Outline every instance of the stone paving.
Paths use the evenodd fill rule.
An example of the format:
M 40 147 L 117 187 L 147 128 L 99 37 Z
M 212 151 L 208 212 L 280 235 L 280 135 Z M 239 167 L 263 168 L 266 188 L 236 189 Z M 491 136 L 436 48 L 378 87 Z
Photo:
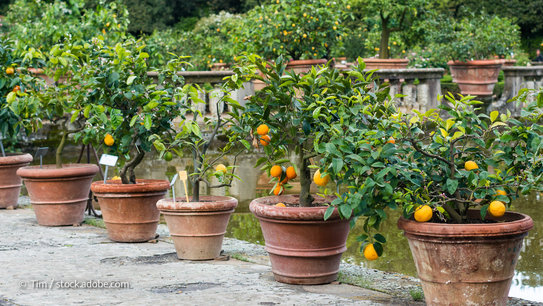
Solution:
M 274 281 L 269 265 L 244 261 L 244 257 L 235 254 L 248 254 L 258 261 L 259 255 L 243 251 L 247 243 L 226 238 L 224 256 L 218 260 L 208 261 L 183 261 L 177 259 L 173 245 L 168 239 L 158 239 L 156 243 L 115 243 L 109 240 L 104 229 L 84 224 L 79 227 L 44 227 L 37 225 L 32 209 L 0 210 L 0 230 L 3 234 L 0 240 L 0 305 L 64 305 L 68 304 L 89 305 L 147 305 L 151 304 L 162 305 L 311 305 L 317 304 L 336 305 L 367 305 L 408 304 L 387 294 L 345 284 L 333 284 L 318 286 L 298 286 L 282 284 Z M 106 282 L 118 282 L 112 285 L 129 288 L 94 289 L 82 288 L 88 286 L 102 286 Z M 260 261 L 265 262 L 265 257 L 261 256 Z

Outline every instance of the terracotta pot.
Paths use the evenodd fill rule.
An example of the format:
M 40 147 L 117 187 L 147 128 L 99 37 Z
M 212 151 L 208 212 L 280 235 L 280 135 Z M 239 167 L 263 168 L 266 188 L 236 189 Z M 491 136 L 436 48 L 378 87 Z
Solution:
M 486 96 L 492 95 L 494 87 L 498 80 L 498 75 L 502 65 L 502 60 L 475 60 L 473 61 L 464 62 L 456 61 L 449 61 L 448 63 L 453 81 L 457 83 L 463 95 Z
M 519 213 L 507 212 L 504 216 L 496 219 L 497 223 L 462 224 L 420 223 L 402 218 L 398 222 L 398 227 L 403 230 L 409 242 L 410 247 L 422 285 L 427 305 L 506 305 L 510 286 L 521 247 L 523 239 L 533 226 L 533 221 L 529 216 Z M 474 210 L 469 213 L 474 218 L 480 218 L 480 212 Z
M 286 68 L 287 70 L 291 70 L 298 74 L 303 74 L 309 72 L 313 66 L 320 66 L 325 65 L 329 62 L 325 59 L 312 59 L 308 60 L 292 60 L 288 62 Z
M 213 259 L 219 256 L 222 248 L 222 243 L 230 217 L 238 203 L 237 199 L 231 197 L 221 196 L 200 196 L 200 202 L 185 202 L 185 198 L 177 198 L 175 203 L 172 199 L 161 199 L 156 205 L 165 218 L 167 224 L 179 259 L 198 260 L 206 260 Z
M 503 66 L 515 66 L 515 65 L 517 61 L 518 60 L 512 59 L 502 59 Z
M 31 162 L 33 158 L 30 154 L 8 154 L 4 157 L 0 157 L 0 209 L 11 208 L 16 208 L 22 184 L 22 180 L 16 173 L 19 168 L 26 166 Z
M 364 59 L 363 59 L 366 65 L 366 70 L 383 69 L 406 69 L 408 65 L 409 61 L 408 59 L 388 59 L 370 58 L 366 58 Z
M 329 283 L 336 280 L 342 253 L 346 251 L 346 241 L 349 230 L 349 220 L 341 219 L 336 209 L 328 220 L 324 221 L 324 214 L 327 208 L 326 206 L 314 207 L 279 207 L 273 206 L 279 202 L 286 203 L 299 203 L 299 197 L 294 195 L 264 197 L 253 200 L 250 204 L 250 211 L 259 219 L 265 241 L 265 247 L 269 254 L 274 276 L 277 281 L 292 284 L 320 284 Z M 329 202 L 322 198 L 318 198 L 319 203 Z
M 221 71 L 228 70 L 230 69 L 230 65 L 226 63 L 213 63 L 211 67 L 211 71 Z
M 76 225 L 81 223 L 84 218 L 84 212 L 89 196 L 89 189 L 93 178 L 99 170 L 98 166 L 91 164 L 66 164 L 61 168 L 56 168 L 56 165 L 34 166 L 23 167 L 17 170 L 17 175 L 22 177 L 29 194 L 30 199 L 39 225 L 49 226 Z
M 97 181 L 91 184 L 91 189 L 98 200 L 109 237 L 111 240 L 119 242 L 144 242 L 155 238 L 160 214 L 156 206 L 157 201 L 163 198 L 169 188 L 169 182 L 165 180 L 137 180 L 137 184 L 122 184 L 120 180 L 110 180 L 105 184 L 101 181 Z

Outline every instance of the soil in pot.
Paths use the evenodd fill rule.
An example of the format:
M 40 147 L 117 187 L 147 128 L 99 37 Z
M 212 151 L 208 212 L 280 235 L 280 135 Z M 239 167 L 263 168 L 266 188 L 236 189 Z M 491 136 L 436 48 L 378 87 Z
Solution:
M 33 158 L 30 154 L 8 154 L 4 157 L 0 156 L 0 209 L 11 208 L 16 208 L 22 184 L 22 180 L 16 173 L 19 168 L 26 166 L 31 162 Z
M 137 180 L 137 184 L 124 184 L 119 180 L 109 180 L 105 185 L 103 181 L 94 182 L 91 186 L 91 189 L 98 200 L 109 237 L 112 240 L 118 242 L 145 242 L 156 238 L 156 230 L 158 225 L 160 214 L 156 206 L 157 201 L 164 197 L 169 187 L 169 182 L 165 180 Z
M 320 284 L 329 283 L 336 280 L 342 253 L 346 251 L 346 241 L 349 230 L 349 220 L 340 218 L 337 209 L 328 220 L 324 221 L 324 216 L 327 206 L 305 207 L 294 206 L 298 203 L 299 196 L 294 195 L 261 197 L 252 201 L 250 205 L 251 212 L 259 219 L 265 241 L 265 245 L 270 257 L 273 275 L 277 281 L 292 284 Z M 330 201 L 329 200 L 317 197 L 316 204 L 322 204 Z M 288 207 L 276 207 L 276 203 L 284 203 Z
M 167 224 L 179 259 L 198 260 L 208 260 L 216 258 L 220 255 L 223 240 L 230 217 L 238 203 L 237 199 L 231 197 L 221 196 L 201 196 L 199 202 L 186 202 L 184 198 L 177 198 L 175 203 L 173 199 L 161 199 L 156 205 L 165 218 Z
M 98 166 L 91 164 L 65 164 L 60 168 L 56 168 L 56 165 L 32 166 L 23 167 L 17 170 L 17 174 L 22 177 L 27 188 L 31 203 L 35 212 L 38 224 L 48 226 L 78 225 L 84 220 L 84 212 L 89 196 L 90 185 L 93 178 L 99 170 Z
M 507 212 L 502 218 L 492 218 L 493 222 L 464 224 L 422 223 L 402 218 L 398 221 L 398 227 L 403 230 L 408 241 L 422 285 L 427 305 L 506 305 L 510 286 L 524 237 L 533 226 L 533 221 L 529 216 L 511 212 Z M 480 211 L 469 211 L 473 220 L 480 216 Z

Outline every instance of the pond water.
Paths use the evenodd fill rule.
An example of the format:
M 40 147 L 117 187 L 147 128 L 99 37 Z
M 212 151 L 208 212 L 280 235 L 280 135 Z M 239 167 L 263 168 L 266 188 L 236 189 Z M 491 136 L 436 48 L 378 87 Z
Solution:
M 239 155 L 235 174 L 240 177 L 242 181 L 234 181 L 233 186 L 227 189 L 209 189 L 201 185 L 201 194 L 220 195 L 230 195 L 235 197 L 239 200 L 239 204 L 230 221 L 227 231 L 227 236 L 263 245 L 264 241 L 258 221 L 249 211 L 249 204 L 254 198 L 267 195 L 273 185 L 269 183 L 269 177 L 254 166 L 260 155 Z M 543 197 L 537 193 L 533 195 L 516 200 L 511 207 L 512 210 L 530 215 L 534 221 L 534 227 L 525 238 L 509 295 L 529 300 L 543 302 Z M 406 239 L 396 225 L 397 219 L 400 215 L 399 211 L 389 211 L 389 218 L 383 225 L 383 234 L 387 240 L 383 256 L 378 260 L 370 262 L 366 261 L 359 250 L 360 246 L 356 238 L 362 231 L 360 223 L 351 230 L 347 243 L 348 250 L 343 256 L 344 261 L 353 264 L 384 271 L 396 272 L 413 276 L 417 276 L 411 253 Z M 170 179 L 178 170 L 190 170 L 192 162 L 189 158 L 176 158 L 169 162 L 159 160 L 152 156 L 146 156 L 142 165 L 137 167 L 137 176 L 141 178 Z M 80 149 L 72 146 L 67 149 L 64 155 L 67 162 L 75 162 Z M 176 196 L 184 196 L 182 184 L 178 182 L 175 187 Z M 226 165 L 232 165 L 234 156 L 228 156 L 219 161 Z M 301 188 L 294 182 L 293 187 L 287 193 L 296 193 Z M 49 153 L 45 160 L 53 163 L 53 153 Z M 110 170 L 109 177 L 117 175 L 116 169 Z

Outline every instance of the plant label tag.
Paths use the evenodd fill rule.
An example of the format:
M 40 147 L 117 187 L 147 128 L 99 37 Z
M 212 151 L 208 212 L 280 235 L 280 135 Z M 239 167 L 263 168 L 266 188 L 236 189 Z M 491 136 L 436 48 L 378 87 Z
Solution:
M 172 179 L 170 185 L 171 186 L 173 186 L 178 178 L 179 176 L 179 175 L 177 172 Z
M 36 152 L 35 154 L 35 158 L 39 158 L 40 160 L 40 168 L 44 167 L 43 166 L 43 157 L 47 154 L 48 150 L 48 147 L 39 147 Z
M 188 176 L 187 171 L 183 171 L 185 170 L 178 172 L 180 180 L 183 182 L 184 189 L 185 191 L 186 200 L 187 204 L 189 202 L 188 191 L 186 182 L 188 178 Z
M 103 154 L 100 159 L 99 163 L 103 165 L 109 166 L 113 166 L 112 167 L 116 165 L 118 158 L 118 156 Z

